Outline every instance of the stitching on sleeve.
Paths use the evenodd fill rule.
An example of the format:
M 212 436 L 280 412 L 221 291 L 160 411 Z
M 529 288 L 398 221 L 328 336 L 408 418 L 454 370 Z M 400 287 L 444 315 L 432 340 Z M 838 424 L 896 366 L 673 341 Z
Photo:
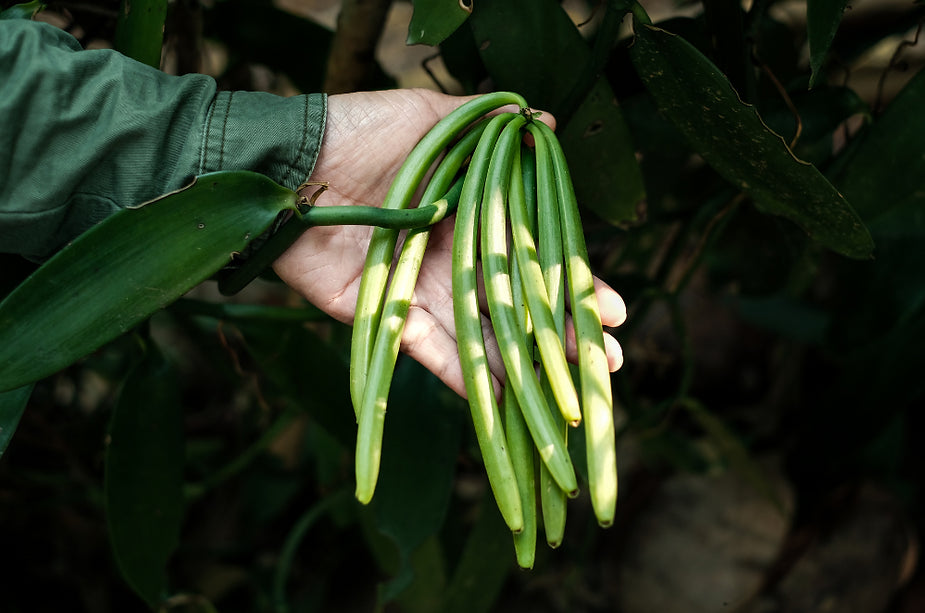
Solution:
M 295 160 L 291 163 L 287 165 L 287 170 L 282 181 L 285 184 L 289 179 L 295 166 L 303 156 L 308 143 L 308 130 L 309 106 L 309 96 L 305 95 L 303 98 L 304 102 L 303 107 L 302 137 L 300 146 Z
M 199 167 L 197 174 L 202 174 L 207 166 L 207 161 L 209 146 L 209 142 L 211 131 L 211 125 L 214 115 L 218 97 L 217 93 L 209 109 L 206 122 L 205 131 L 202 143 Z
M 226 133 L 228 120 L 231 113 L 232 98 L 235 92 L 229 92 L 226 113 L 223 121 L 221 143 L 220 156 L 218 170 L 222 170 L 224 167 L 224 162 L 223 164 L 226 141 Z
M 324 135 L 326 131 L 327 113 L 328 99 L 326 94 L 321 94 L 321 119 L 318 131 L 318 139 L 310 167 L 308 171 L 310 176 L 314 172 L 314 168 L 317 163 Z

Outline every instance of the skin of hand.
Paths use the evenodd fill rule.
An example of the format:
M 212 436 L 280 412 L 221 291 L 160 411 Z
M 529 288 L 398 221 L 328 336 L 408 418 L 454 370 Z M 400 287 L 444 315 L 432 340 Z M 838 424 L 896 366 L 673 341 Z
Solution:
M 415 144 L 442 118 L 468 99 L 422 89 L 335 94 L 328 98 L 328 113 L 321 149 L 311 179 L 328 182 L 329 188 L 317 201 L 317 206 L 377 204 L 382 202 L 396 173 Z M 360 280 L 372 229 L 367 226 L 310 227 L 274 264 L 275 271 L 282 280 L 312 303 L 341 322 L 352 324 Z M 400 349 L 419 362 L 460 395 L 466 396 L 458 355 L 453 317 L 451 275 L 451 250 L 454 216 L 433 226 L 407 318 Z M 620 325 L 627 318 L 623 299 L 602 281 L 594 279 L 603 325 L 611 327 Z M 483 314 L 483 324 L 492 372 L 497 379 L 503 379 L 503 367 L 487 316 Z M 619 369 L 623 361 L 621 346 L 611 335 L 605 333 L 605 343 L 611 372 Z M 567 353 L 570 360 L 575 360 L 574 332 L 567 334 Z M 543 113 L 540 119 L 555 128 L 553 117 Z

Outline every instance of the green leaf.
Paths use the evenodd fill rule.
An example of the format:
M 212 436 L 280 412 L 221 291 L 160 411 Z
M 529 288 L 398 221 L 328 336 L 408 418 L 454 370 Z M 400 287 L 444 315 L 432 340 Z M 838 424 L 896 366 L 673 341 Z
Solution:
M 411 554 L 429 537 L 437 533 L 441 527 L 449 504 L 462 435 L 464 408 L 445 386 L 415 361 L 404 359 L 397 370 L 389 402 L 388 421 L 385 430 L 379 480 L 372 507 L 378 529 L 393 540 L 398 549 L 400 566 L 396 575 L 381 593 L 383 604 L 397 596 L 410 582 L 413 576 Z
M 779 135 L 772 132 L 762 121 L 755 108 L 742 102 L 727 80 L 712 63 L 684 39 L 658 28 L 636 22 L 636 40 L 631 49 L 631 60 L 661 112 L 675 123 L 694 149 L 725 179 L 749 195 L 761 211 L 790 219 L 803 228 L 814 240 L 835 251 L 852 258 L 870 258 L 873 250 L 873 242 L 868 231 L 849 203 L 814 166 L 796 158 Z
M 554 0 L 478 0 L 469 21 L 478 49 L 497 89 L 519 92 L 534 107 L 551 112 L 562 120 L 563 105 L 579 78 L 581 72 L 575 68 L 583 66 L 591 60 L 591 50 L 558 2 Z
M 0 12 L 0 20 L 13 19 L 33 19 L 36 14 L 44 9 L 46 5 L 38 0 L 13 5 L 6 9 Z
M 577 68 L 594 62 L 592 52 L 560 4 L 552 0 L 478 0 L 470 23 L 484 63 L 497 88 L 520 92 L 533 107 L 553 113 L 564 128 L 561 138 L 580 203 L 605 220 L 615 223 L 635 218 L 635 207 L 644 195 L 642 176 L 635 155 L 636 150 L 613 91 L 606 79 L 600 78 L 584 83 L 586 72 Z M 592 86 L 589 92 L 576 100 L 572 91 Z M 607 9 L 610 14 L 622 15 L 619 1 Z
M 472 12 L 472 0 L 413 0 L 413 14 L 410 22 L 406 44 L 411 45 L 415 44 L 438 45 L 453 33 L 469 16 Z
M 629 131 L 621 110 L 605 77 L 599 79 L 565 127 L 559 137 L 569 163 L 577 198 L 584 206 L 609 223 L 615 224 L 636 219 L 636 204 L 646 196 L 641 170 L 636 157 Z
M 148 344 L 142 358 L 125 380 L 111 419 L 105 462 L 105 505 L 112 549 L 123 577 L 136 593 L 152 607 L 163 599 L 167 586 L 166 564 L 178 543 L 183 514 L 183 491 L 184 445 L 181 404 L 177 377 L 173 369 L 153 344 Z
M 828 52 L 847 4 L 849 0 L 807 0 L 807 30 L 810 52 L 811 77 L 809 83 L 810 89 L 815 85 L 819 77 Z
M 234 171 L 203 175 L 193 185 L 141 206 L 115 213 L 56 254 L 14 290 L 0 305 L 0 391 L 18 387 L 58 371 L 140 323 L 159 309 L 169 304 L 226 265 L 234 252 L 238 252 L 273 223 L 280 211 L 295 207 L 295 193 L 258 174 Z
M 167 0 L 122 0 L 117 18 L 114 45 L 115 49 L 125 55 L 155 68 L 159 68 L 163 41 L 164 25 L 167 13 Z
M 846 197 L 854 204 L 862 218 L 871 223 L 895 209 L 907 206 L 925 208 L 925 158 L 922 154 L 922 144 L 925 140 L 925 114 L 921 113 L 925 105 L 925 71 L 920 71 L 903 89 L 880 116 L 858 140 L 834 180 Z
M 447 584 L 445 552 L 440 539 L 436 536 L 431 536 L 415 550 L 411 557 L 411 564 L 416 580 L 397 598 L 397 604 L 404 613 L 432 613 L 439 610 L 446 590 Z
M 493 499 L 489 493 L 482 501 L 477 519 L 466 541 L 462 554 L 446 592 L 444 604 L 439 610 L 443 613 L 488 613 L 493 607 L 513 565 L 514 559 L 511 543 L 511 534 L 493 503 Z
M 25 386 L 5 392 L 0 392 L 0 458 L 8 446 L 11 439 L 25 410 L 34 386 L 30 384 Z

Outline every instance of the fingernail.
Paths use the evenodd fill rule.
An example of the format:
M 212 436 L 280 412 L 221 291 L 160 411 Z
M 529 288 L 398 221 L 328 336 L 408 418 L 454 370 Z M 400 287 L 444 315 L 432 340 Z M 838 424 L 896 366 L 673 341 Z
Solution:
M 602 323 L 607 326 L 614 327 L 622 325 L 626 320 L 627 315 L 625 303 L 620 295 L 614 291 L 610 290 L 599 293 L 599 301 Z
M 608 361 L 608 365 L 610 372 L 615 372 L 621 368 L 624 361 L 622 348 L 617 340 L 609 334 L 605 333 L 604 336 L 605 349 Z

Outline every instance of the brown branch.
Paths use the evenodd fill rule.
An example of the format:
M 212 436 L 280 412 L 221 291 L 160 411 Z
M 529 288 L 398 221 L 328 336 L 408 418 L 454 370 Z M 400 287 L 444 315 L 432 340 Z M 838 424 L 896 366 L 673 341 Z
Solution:
M 764 73 L 770 80 L 781 97 L 794 118 L 796 125 L 794 134 L 788 146 L 793 151 L 798 142 L 803 130 L 803 125 L 801 116 L 785 88 L 780 82 L 767 64 L 761 63 L 761 68 Z
M 344 0 L 338 19 L 337 30 L 335 34 L 328 60 L 325 81 L 323 88 L 326 93 L 333 94 L 362 90 L 374 72 L 376 64 L 375 53 L 387 16 L 391 0 Z

